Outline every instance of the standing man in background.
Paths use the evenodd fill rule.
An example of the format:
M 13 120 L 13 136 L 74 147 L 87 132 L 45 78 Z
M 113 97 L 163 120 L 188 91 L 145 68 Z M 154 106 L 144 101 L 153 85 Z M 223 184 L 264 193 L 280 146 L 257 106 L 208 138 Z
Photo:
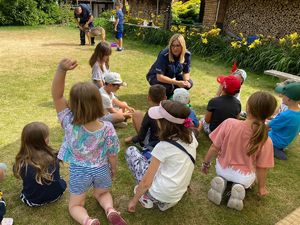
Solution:
M 116 33 L 115 38 L 116 36 L 118 46 L 117 49 L 117 51 L 122 51 L 124 50 L 123 45 L 123 41 L 122 36 L 123 38 L 123 34 L 124 26 L 123 28 L 124 20 L 124 15 L 122 11 L 122 3 L 118 2 L 115 3 L 116 11 L 116 17 L 114 29 Z
M 85 45 L 85 32 L 90 29 L 94 27 L 93 22 L 93 18 L 92 13 L 90 7 L 86 4 L 80 4 L 75 8 L 74 12 L 74 16 L 77 24 L 80 30 L 80 45 Z M 94 37 L 91 37 L 91 45 L 93 45 L 95 44 Z

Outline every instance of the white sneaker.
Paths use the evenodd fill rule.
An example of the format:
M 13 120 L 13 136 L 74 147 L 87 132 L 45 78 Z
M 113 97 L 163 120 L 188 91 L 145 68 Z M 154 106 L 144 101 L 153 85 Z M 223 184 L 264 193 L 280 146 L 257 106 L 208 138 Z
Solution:
M 231 192 L 231 196 L 228 202 L 227 207 L 235 209 L 241 211 L 243 208 L 243 200 L 245 197 L 245 189 L 243 185 L 239 184 L 234 184 L 232 187 Z
M 226 188 L 227 182 L 226 180 L 221 177 L 218 176 L 214 178 L 213 179 L 211 182 L 211 187 L 209 191 L 208 192 L 208 199 L 214 203 L 218 205 L 220 205 L 222 198 L 222 196 Z
M 152 200 L 149 199 L 147 195 L 143 194 L 140 198 L 139 201 L 140 203 L 143 207 L 148 209 L 153 208 L 154 205 Z M 136 194 L 136 190 L 138 186 L 137 184 L 134 188 L 134 194 Z

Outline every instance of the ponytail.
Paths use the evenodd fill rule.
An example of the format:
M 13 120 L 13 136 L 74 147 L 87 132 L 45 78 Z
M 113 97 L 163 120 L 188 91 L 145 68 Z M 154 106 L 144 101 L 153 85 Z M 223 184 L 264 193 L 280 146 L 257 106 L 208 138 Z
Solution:
M 255 120 L 252 124 L 252 128 L 253 132 L 252 136 L 249 142 L 249 146 L 247 154 L 249 156 L 253 155 L 266 141 L 268 137 L 268 132 L 267 127 L 264 122 L 264 121 Z

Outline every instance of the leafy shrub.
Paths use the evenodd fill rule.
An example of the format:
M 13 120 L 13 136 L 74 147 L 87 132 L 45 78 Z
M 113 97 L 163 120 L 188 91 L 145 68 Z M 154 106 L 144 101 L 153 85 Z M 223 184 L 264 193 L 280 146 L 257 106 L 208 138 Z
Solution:
M 17 0 L 13 1 L 9 0 L 2 0 L 0 3 L 1 12 L 0 10 L 0 25 L 30 25 L 47 24 L 51 24 L 60 23 L 63 21 L 70 21 L 70 8 L 68 4 L 68 13 L 66 7 L 60 8 L 56 0 Z
M 172 6 L 172 13 L 173 23 L 176 24 L 184 23 L 187 24 L 192 24 L 197 21 L 199 15 L 200 7 L 200 0 L 189 0 L 189 1 L 182 3 L 182 1 L 175 2 Z

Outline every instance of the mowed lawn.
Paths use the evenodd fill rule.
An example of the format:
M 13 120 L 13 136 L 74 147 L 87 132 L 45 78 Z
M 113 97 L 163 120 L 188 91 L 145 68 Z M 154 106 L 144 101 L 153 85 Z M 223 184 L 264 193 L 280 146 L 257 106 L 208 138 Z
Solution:
M 15 178 L 12 173 L 12 168 L 15 156 L 19 149 L 21 131 L 25 124 L 34 121 L 42 121 L 50 127 L 50 142 L 57 150 L 62 142 L 63 133 L 53 107 L 50 91 L 52 79 L 59 60 L 66 57 L 76 59 L 79 65 L 76 69 L 68 74 L 66 80 L 66 97 L 72 85 L 77 82 L 90 80 L 91 72 L 88 62 L 94 48 L 90 46 L 79 46 L 79 33 L 75 28 L 54 27 L 14 27 L 0 28 L 0 106 L 0 161 L 9 164 L 6 179 L 0 186 L 7 202 L 7 212 L 6 217 L 13 217 L 16 225 L 45 224 L 49 225 L 76 224 L 68 212 L 68 190 L 58 202 L 38 208 L 29 208 L 20 201 L 19 196 L 22 186 L 21 181 Z M 116 208 L 120 211 L 130 225 L 178 225 L 221 224 L 274 224 L 300 205 L 300 164 L 299 137 L 288 149 L 288 162 L 275 161 L 275 168 L 269 171 L 268 182 L 269 196 L 262 199 L 256 196 L 256 187 L 247 193 L 244 210 L 240 212 L 228 209 L 224 203 L 219 207 L 208 201 L 207 194 L 211 180 L 215 174 L 213 166 L 208 176 L 199 173 L 202 160 L 210 145 L 209 138 L 202 133 L 199 138 L 199 146 L 197 150 L 197 161 L 191 184 L 192 191 L 186 194 L 177 206 L 163 213 L 156 208 L 148 210 L 138 206 L 135 214 L 126 213 L 127 203 L 133 194 L 134 181 L 126 165 L 124 154 L 125 147 L 124 137 L 135 134 L 131 122 L 127 128 L 117 130 L 121 145 L 118 174 L 113 183 L 112 191 Z M 126 101 L 132 106 L 143 111 L 147 110 L 147 98 L 148 84 L 145 78 L 147 72 L 162 47 L 158 46 L 152 46 L 125 38 L 125 52 L 119 52 L 113 51 L 110 61 L 111 70 L 119 72 L 128 84 L 127 88 L 121 88 L 117 94 L 120 99 Z M 213 60 L 206 60 L 193 56 L 191 75 L 195 85 L 191 91 L 191 103 L 198 116 L 202 117 L 205 112 L 206 105 L 210 98 L 214 97 L 217 88 L 216 75 L 221 74 L 228 74 L 231 68 Z M 277 80 L 260 74 L 254 74 L 248 71 L 248 78 L 242 89 L 242 104 L 244 110 L 246 101 L 250 94 L 259 90 L 264 90 L 272 92 Z M 86 207 L 91 217 L 98 217 L 102 224 L 107 224 L 104 213 L 90 192 L 86 202 Z M 68 164 L 61 165 L 62 176 L 68 181 Z

